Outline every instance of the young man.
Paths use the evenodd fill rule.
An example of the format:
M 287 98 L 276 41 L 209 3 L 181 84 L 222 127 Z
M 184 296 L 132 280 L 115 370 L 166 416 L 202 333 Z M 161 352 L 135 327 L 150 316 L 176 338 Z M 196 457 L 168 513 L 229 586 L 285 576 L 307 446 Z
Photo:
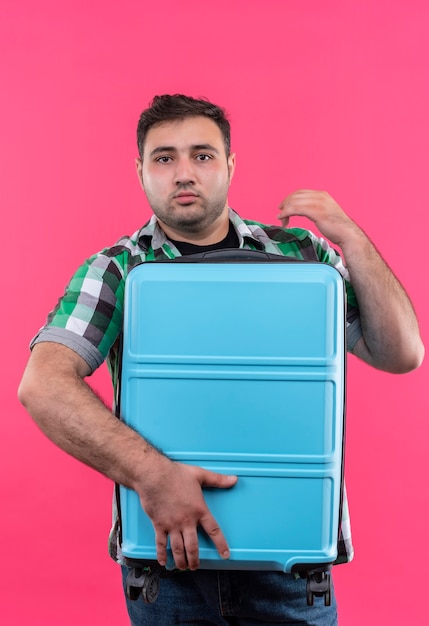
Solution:
M 164 566 L 168 539 L 178 571 L 164 578 L 159 598 L 152 606 L 140 601 L 127 603 L 134 626 L 184 624 L 252 624 L 291 623 L 336 625 L 336 605 L 306 607 L 305 582 L 279 572 L 199 571 L 197 529 L 200 525 L 211 538 L 220 555 L 227 560 L 230 552 L 225 538 L 205 502 L 201 487 L 233 488 L 236 478 L 171 461 L 118 419 L 93 393 L 84 380 L 107 358 L 115 389 L 118 369 L 118 339 L 122 326 L 124 283 L 130 269 L 139 263 L 215 248 L 250 248 L 334 264 L 346 279 L 348 307 L 347 318 L 347 349 L 374 367 L 395 373 L 407 372 L 420 365 L 424 352 L 415 315 L 406 293 L 363 232 L 326 192 L 303 190 L 290 194 L 281 204 L 278 217 L 284 228 L 243 221 L 228 205 L 228 192 L 235 169 L 235 155 L 230 152 L 230 128 L 223 111 L 211 103 L 179 95 L 155 97 L 151 107 L 142 113 L 137 130 L 139 154 L 136 164 L 138 178 L 155 215 L 142 229 L 90 258 L 78 269 L 44 327 L 32 341 L 32 351 L 19 391 L 20 399 L 45 434 L 64 450 L 119 483 L 135 490 L 155 529 L 158 562 Z M 322 234 L 342 249 L 347 271 L 341 258 L 325 241 L 302 229 L 287 229 L 290 216 L 302 215 L 312 220 Z M 343 520 L 343 559 L 351 558 L 352 550 L 346 519 Z M 111 556 L 122 562 L 115 524 L 111 538 Z

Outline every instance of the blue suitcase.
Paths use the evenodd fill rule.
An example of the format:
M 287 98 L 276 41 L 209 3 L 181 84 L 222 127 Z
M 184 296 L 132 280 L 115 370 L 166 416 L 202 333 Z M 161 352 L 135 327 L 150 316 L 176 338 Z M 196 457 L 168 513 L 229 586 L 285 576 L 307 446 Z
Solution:
M 234 259 L 208 255 L 203 261 L 183 256 L 173 262 L 145 263 L 133 269 L 126 282 L 120 404 L 120 417 L 173 460 L 198 465 L 217 472 L 238 475 L 238 482 L 231 490 L 205 490 L 205 500 L 225 535 L 231 550 L 230 560 L 222 561 L 210 540 L 200 532 L 200 568 L 271 570 L 299 573 L 308 577 L 307 600 L 312 605 L 314 595 L 324 596 L 326 605 L 330 603 L 330 569 L 337 556 L 343 476 L 345 367 L 345 296 L 342 276 L 332 267 L 323 263 L 300 262 L 262 253 L 232 250 Z M 122 551 L 127 564 L 134 568 L 127 583 L 128 596 L 135 599 L 141 591 L 147 603 L 156 600 L 161 569 L 157 563 L 153 528 L 134 491 L 121 486 L 119 490 Z

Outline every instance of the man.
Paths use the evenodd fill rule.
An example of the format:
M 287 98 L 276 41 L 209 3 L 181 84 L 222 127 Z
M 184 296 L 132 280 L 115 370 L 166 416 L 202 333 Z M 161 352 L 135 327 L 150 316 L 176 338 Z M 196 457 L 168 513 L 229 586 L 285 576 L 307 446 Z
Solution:
M 122 325 L 124 281 L 131 268 L 140 263 L 215 248 L 236 247 L 256 249 L 334 264 L 347 279 L 347 344 L 350 351 L 374 367 L 399 374 L 420 366 L 424 352 L 415 315 L 406 293 L 363 232 L 326 192 L 303 190 L 291 194 L 281 203 L 278 217 L 284 228 L 272 227 L 242 220 L 228 205 L 228 192 L 235 168 L 235 155 L 231 153 L 229 124 L 222 110 L 211 103 L 179 95 L 155 97 L 151 107 L 141 114 L 137 131 L 139 156 L 136 160 L 137 175 L 154 214 L 150 222 L 130 237 L 88 259 L 74 275 L 64 295 L 32 343 L 32 352 L 19 391 L 20 399 L 45 434 L 64 450 L 119 483 L 135 490 L 154 527 L 158 562 L 166 565 L 168 539 L 178 571 L 163 579 L 159 599 L 151 606 L 140 601 L 127 603 L 133 625 L 212 624 L 262 624 L 297 623 L 330 626 L 337 623 L 335 600 L 331 607 L 306 607 L 305 582 L 279 572 L 216 572 L 199 570 L 197 527 L 202 526 L 223 558 L 229 558 L 228 544 L 205 502 L 201 487 L 232 488 L 236 478 L 171 461 L 118 419 L 98 399 L 84 380 L 107 358 L 115 388 L 118 368 L 118 339 Z M 302 215 L 312 220 L 322 234 L 342 249 L 347 271 L 339 255 L 325 242 L 306 230 L 285 228 L 293 215 Z M 121 563 L 116 523 L 111 536 L 111 554 Z M 350 559 L 352 550 L 345 519 L 342 534 Z

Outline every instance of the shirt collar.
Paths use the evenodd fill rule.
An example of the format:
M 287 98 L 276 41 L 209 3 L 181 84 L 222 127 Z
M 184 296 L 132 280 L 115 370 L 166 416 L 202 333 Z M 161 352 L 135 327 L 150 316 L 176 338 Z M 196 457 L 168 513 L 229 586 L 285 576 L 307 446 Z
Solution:
M 151 219 L 140 230 L 138 238 L 140 246 L 147 250 L 150 246 L 155 251 L 170 243 L 166 235 L 159 225 L 156 216 L 152 215 Z M 250 239 L 257 248 L 261 248 L 261 242 L 254 235 L 248 226 L 234 210 L 229 207 L 229 218 L 238 236 L 240 248 L 244 247 L 246 239 Z

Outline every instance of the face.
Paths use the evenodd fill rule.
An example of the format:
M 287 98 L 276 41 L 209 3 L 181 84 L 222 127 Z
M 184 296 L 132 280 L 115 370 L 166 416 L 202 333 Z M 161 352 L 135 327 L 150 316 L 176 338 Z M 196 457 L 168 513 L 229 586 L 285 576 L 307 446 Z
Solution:
M 201 116 L 163 123 L 150 129 L 147 134 L 144 145 L 143 160 L 136 159 L 137 172 L 151 208 L 167 234 L 176 239 L 196 239 L 209 236 L 223 226 L 228 227 L 228 208 L 227 195 L 235 165 L 235 155 L 226 156 L 222 133 L 216 124 L 208 118 Z

